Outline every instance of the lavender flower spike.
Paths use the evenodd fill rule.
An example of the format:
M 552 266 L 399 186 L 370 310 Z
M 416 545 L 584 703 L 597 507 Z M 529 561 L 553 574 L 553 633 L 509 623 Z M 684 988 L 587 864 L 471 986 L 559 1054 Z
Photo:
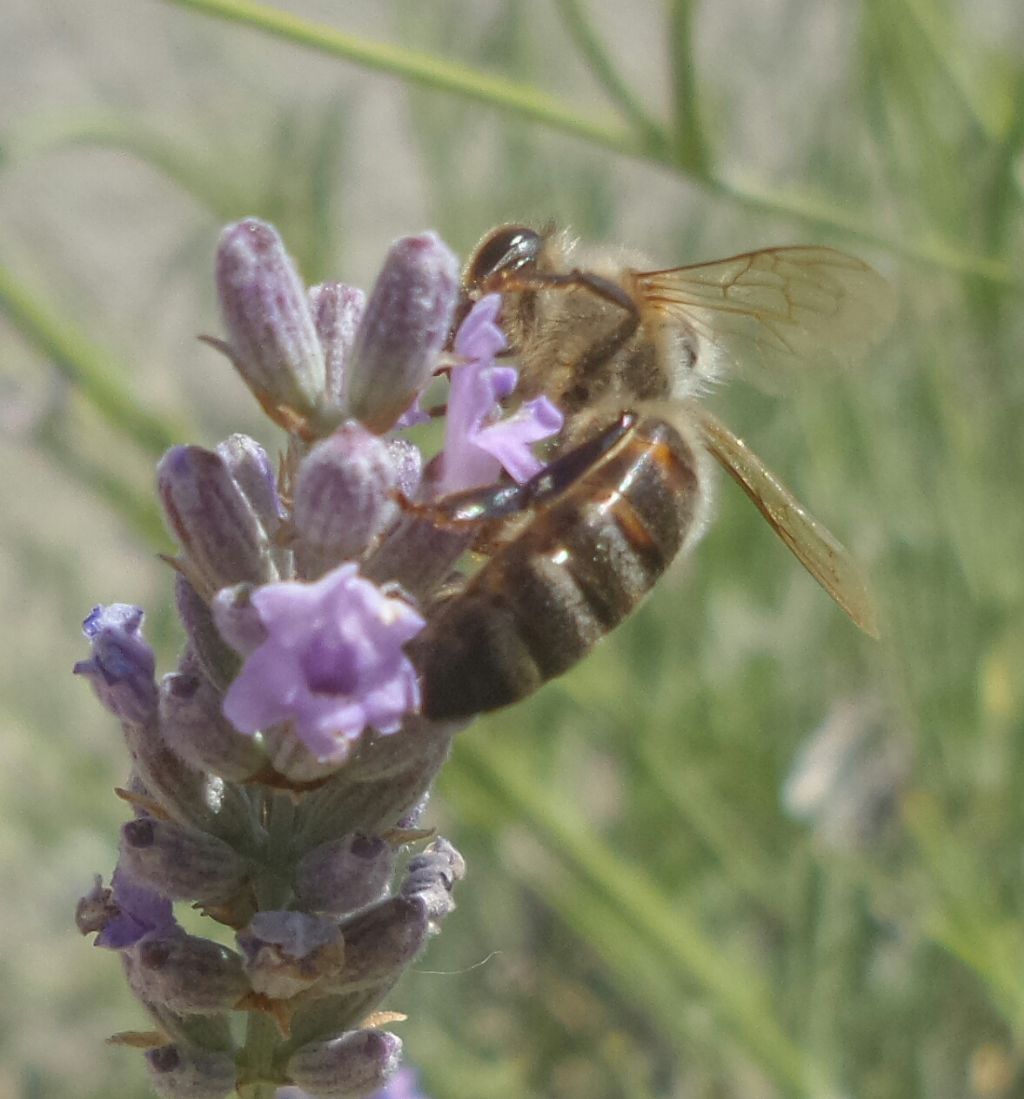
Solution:
M 269 1099 L 359 1099 L 390 1085 L 379 1099 L 423 1099 L 398 1067 L 401 1040 L 373 1026 L 396 982 L 454 909 L 453 891 L 464 870 L 461 856 L 440 837 L 423 849 L 417 820 L 460 724 L 429 719 L 420 712 L 425 680 L 407 655 L 445 595 L 458 590 L 457 566 L 476 531 L 452 528 L 430 504 L 443 468 L 458 486 L 531 475 L 539 463 L 529 448 L 560 425 L 560 416 L 533 402 L 499 423 L 517 373 L 493 363 L 504 339 L 496 325 L 498 298 L 478 305 L 458 332 L 461 379 L 453 385 L 447 450 L 430 462 L 402 432 L 420 417 L 428 383 L 452 358 L 446 353 L 458 290 L 458 264 L 446 246 L 431 232 L 396 243 L 370 297 L 333 281 L 307 292 L 273 227 L 250 218 L 225 229 L 218 252 L 217 281 L 229 342 L 221 344 L 274 423 L 289 433 L 274 461 L 254 438 L 235 434 L 215 447 L 174 446 L 158 465 L 157 491 L 177 543 L 175 597 L 187 644 L 157 686 L 154 653 L 141 635 L 142 611 L 124 604 L 96 608 L 84 624 L 93 652 L 74 669 L 91 680 L 101 702 L 121 720 L 131 765 L 118 864 L 108 888 L 98 876 L 75 910 L 78 929 L 118 955 L 130 989 L 161 1034 L 136 1032 L 130 1043 L 145 1046 L 152 1087 L 168 1099 Z M 204 938 L 175 919 L 189 903 L 223 930 Z M 235 933 L 236 950 L 223 942 L 225 928 Z
M 519 376 L 515 368 L 495 366 L 494 355 L 505 347 L 505 337 L 495 323 L 501 306 L 500 296 L 492 293 L 476 303 L 459 328 L 453 347 L 465 364 L 452 369 L 445 440 L 438 491 L 441 495 L 494 483 L 503 468 L 520 484 L 539 472 L 543 465 L 531 451 L 530 444 L 553 436 L 562 428 L 563 415 L 546 396 L 528 402 L 510 417 L 499 422 L 500 402 L 512 394 Z
M 376 433 L 391 429 L 433 375 L 439 354 L 447 338 L 458 292 L 458 261 L 434 233 L 399 239 L 392 247 L 370 297 L 356 337 L 347 378 L 348 413 Z
M 251 654 L 224 699 L 224 714 L 242 732 L 253 733 L 282 722 L 290 722 L 298 738 L 318 760 L 344 760 L 357 737 L 370 725 L 383 735 L 399 730 L 404 715 L 417 710 L 421 696 L 415 670 L 401 647 L 425 626 L 425 620 L 404 601 L 386 595 L 375 585 L 359 576 L 356 564 L 343 564 L 312 584 L 290 581 L 264 585 L 253 592 L 252 602 L 268 632 L 267 640 Z

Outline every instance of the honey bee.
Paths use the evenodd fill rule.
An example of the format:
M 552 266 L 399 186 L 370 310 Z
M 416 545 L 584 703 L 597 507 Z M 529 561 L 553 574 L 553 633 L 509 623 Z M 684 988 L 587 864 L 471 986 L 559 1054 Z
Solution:
M 520 371 L 519 392 L 524 400 L 546 393 L 566 414 L 566 424 L 552 462 L 530 482 L 442 500 L 438 509 L 449 522 L 489 522 L 512 516 L 511 533 L 459 592 L 432 608 L 426 628 L 409 648 L 422 673 L 424 714 L 434 718 L 457 718 L 502 707 L 526 696 L 573 665 L 634 609 L 679 552 L 696 540 L 705 519 L 708 497 L 707 454 L 735 479 L 795 556 L 862 630 L 877 637 L 876 613 L 865 577 L 849 553 L 742 441 L 697 401 L 726 360 L 773 375 L 782 366 L 858 356 L 884 333 L 893 315 L 893 297 L 887 283 L 867 264 L 844 253 L 818 246 L 771 248 L 694 266 L 651 271 L 631 256 L 587 255 L 566 235 L 512 224 L 492 230 L 478 245 L 463 275 L 464 310 L 488 292 L 502 295 L 501 323 Z

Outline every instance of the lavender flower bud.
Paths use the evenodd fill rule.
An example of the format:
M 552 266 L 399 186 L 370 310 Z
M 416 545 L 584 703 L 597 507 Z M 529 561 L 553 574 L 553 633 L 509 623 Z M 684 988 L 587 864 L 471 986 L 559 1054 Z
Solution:
M 420 854 L 411 859 L 400 892 L 403 897 L 420 897 L 425 905 L 432 924 L 437 924 L 455 908 L 452 892 L 455 883 L 463 878 L 465 873 L 465 862 L 461 855 L 450 842 L 439 836 Z
M 248 877 L 249 867 L 229 845 L 215 836 L 171 822 L 144 817 L 129 822 L 122 826 L 120 862 L 128 873 L 165 896 L 174 899 L 194 900 L 207 905 L 226 903 L 238 892 Z
M 389 778 L 393 780 L 411 772 L 425 773 L 436 769 L 447 757 L 453 736 L 470 722 L 434 722 L 417 715 L 409 715 L 398 732 L 386 737 L 375 735 L 364 739 L 346 765 L 345 774 L 353 783 L 363 784 Z M 398 809 L 405 811 L 409 806 L 405 802 Z M 392 818 L 385 827 L 392 827 L 396 821 Z
M 455 564 L 472 543 L 473 533 L 467 530 L 439 527 L 432 519 L 414 513 L 403 515 L 388 535 L 367 558 L 362 568 L 363 574 L 379 584 L 400 582 L 402 588 L 418 599 L 425 600 L 451 574 Z
M 186 554 L 189 578 L 202 596 L 208 598 L 220 588 L 244 581 L 262 583 L 275 577 L 268 540 L 252 506 L 239 489 L 222 458 L 215 453 L 196 446 L 178 446 L 170 449 L 158 464 L 158 487 L 170 526 Z
M 324 980 L 323 987 L 331 991 L 352 991 L 373 986 L 395 978 L 421 950 L 429 934 L 429 915 L 424 901 L 419 898 L 391 897 L 342 922 L 341 929 L 346 945 L 345 964 L 340 973 Z
M 449 330 L 458 290 L 458 261 L 434 233 L 399 239 L 392 247 L 371 294 L 356 337 L 347 382 L 348 412 L 378 434 L 390 429 L 430 379 Z
M 219 590 L 211 604 L 212 615 L 220 637 L 239 655 L 247 656 L 267 639 L 267 632 L 258 611 L 253 605 L 251 599 L 254 588 L 252 584 L 240 584 Z M 235 674 L 239 671 L 236 665 Z
M 191 654 L 211 682 L 221 689 L 225 689 L 237 673 L 240 666 L 238 654 L 215 623 L 212 609 L 183 575 L 177 573 L 175 577 L 175 601 L 178 614 L 187 635 Z
M 203 675 L 192 672 L 167 675 L 161 682 L 159 709 L 160 732 L 171 749 L 191 765 L 201 770 L 210 771 L 229 780 L 243 781 L 261 770 L 267 761 L 256 740 L 251 736 L 239 733 L 221 713 L 221 695 Z
M 152 1083 L 158 1094 L 166 1099 L 223 1099 L 234 1091 L 236 1074 L 234 1059 L 231 1055 L 183 1045 L 167 1045 L 147 1051 L 145 1055 Z
M 362 290 L 337 282 L 328 282 L 311 288 L 309 294 L 317 332 L 325 359 L 325 404 L 328 410 L 339 410 L 343 409 L 345 371 L 355 340 L 357 329 L 365 310 L 366 298 Z
M 245 807 L 219 777 L 195 770 L 169 749 L 160 734 L 156 718 L 145 726 L 126 723 L 122 727 L 135 770 L 144 787 L 145 795 L 156 801 L 164 812 L 175 821 L 221 835 L 235 836 L 245 833 L 248 818 Z
M 303 283 L 275 228 L 251 217 L 224 229 L 217 253 L 216 277 L 222 315 L 229 336 L 229 352 L 236 368 L 269 416 L 287 428 L 314 416 L 321 402 L 325 381 L 324 355 L 315 329 L 312 312 Z
M 288 1062 L 286 1071 L 296 1085 L 313 1093 L 320 1099 L 359 1099 L 382 1087 L 398 1067 L 402 1046 L 401 1040 L 393 1034 L 372 1029 L 349 1032 L 329 1041 L 312 1043 L 299 1049 Z
M 300 467 L 294 492 L 293 520 L 297 536 L 296 559 L 300 575 L 313 580 L 346 559 L 360 557 L 398 512 L 392 497 L 398 480 L 387 444 L 355 422 L 348 422 L 312 450 Z
M 370 904 L 382 895 L 390 881 L 394 865 L 394 854 L 390 845 L 378 837 L 352 833 L 339 839 L 327 842 L 315 848 L 302 858 L 296 870 L 295 889 L 298 901 L 305 910 L 342 914 Z
M 335 921 L 291 911 L 263 911 L 254 915 L 247 928 L 238 934 L 237 941 L 246 958 L 245 967 L 253 991 L 275 999 L 287 999 L 317 983 L 322 977 L 340 970 L 345 956 L 345 943 Z
M 155 657 L 152 649 L 142 636 L 141 625 L 144 616 L 141 608 L 123 604 L 94 607 L 82 626 L 83 632 L 93 645 L 90 660 L 76 662 L 72 672 L 89 678 L 101 703 L 123 721 L 141 725 L 151 720 L 156 711 Z
M 216 446 L 216 452 L 225 464 L 231 477 L 250 504 L 265 532 L 272 538 L 285 511 L 277 490 L 275 475 L 266 451 L 254 440 L 246 435 L 236 433 Z
M 132 951 L 128 966 L 129 981 L 134 992 L 144 1001 L 160 1005 L 179 1014 L 213 1014 L 233 1008 L 250 990 L 240 955 L 224 946 L 209 939 L 179 933 L 175 935 L 153 936 L 143 939 Z

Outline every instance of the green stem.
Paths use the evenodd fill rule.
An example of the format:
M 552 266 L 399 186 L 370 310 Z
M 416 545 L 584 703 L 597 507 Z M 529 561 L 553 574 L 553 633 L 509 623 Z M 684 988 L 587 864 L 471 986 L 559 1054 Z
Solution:
M 692 30 L 693 0 L 670 0 L 668 33 L 671 65 L 673 115 L 673 155 L 678 165 L 700 176 L 710 176 L 710 158 L 701 122 L 695 72 Z
M 964 252 L 953 244 L 938 238 L 897 240 L 875 229 L 868 221 L 815 198 L 777 194 L 725 180 L 693 164 L 682 165 L 675 159 L 643 146 L 630 131 L 579 116 L 573 108 L 528 86 L 397 46 L 369 42 L 276 11 L 248 0 L 163 0 L 169 3 L 249 26 L 305 46 L 442 91 L 449 92 L 572 135 L 622 155 L 643 159 L 671 168 L 708 191 L 754 211 L 791 217 L 823 232 L 838 233 L 919 262 L 1011 287 L 1024 286 L 1024 278 L 1002 261 Z
M 556 0 L 556 6 L 568 31 L 593 75 L 607 94 L 637 130 L 641 146 L 651 155 L 663 157 L 669 147 L 669 138 L 664 128 L 647 110 L 645 106 L 623 79 L 594 29 L 585 6 L 580 0 Z
M 620 127 L 581 117 L 574 108 L 530 86 L 417 51 L 385 43 L 371 42 L 273 9 L 250 0 L 164 0 L 170 3 L 261 30 L 286 40 L 393 75 L 431 89 L 458 94 L 473 101 L 496 107 L 617 151 L 639 151 L 631 134 Z
M 913 22 L 938 68 L 944 73 L 949 83 L 978 127 L 989 141 L 996 145 L 1003 138 L 1014 116 L 1013 104 L 1020 101 L 1012 98 L 1009 87 L 1002 103 L 997 103 L 991 95 L 985 96 L 979 86 L 980 82 L 966 67 L 967 51 L 962 37 L 944 15 L 937 10 L 932 0 L 902 0 L 903 7 Z

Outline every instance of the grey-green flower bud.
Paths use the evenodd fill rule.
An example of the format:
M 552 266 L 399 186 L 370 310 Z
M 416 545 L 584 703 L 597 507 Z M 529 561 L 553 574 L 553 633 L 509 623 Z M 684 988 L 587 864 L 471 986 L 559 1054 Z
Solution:
M 266 451 L 257 442 L 247 435 L 236 433 L 216 446 L 216 452 L 224 462 L 230 475 L 252 507 L 265 532 L 272 538 L 280 522 L 284 511 L 277 489 L 275 475 Z
M 187 635 L 192 659 L 196 660 L 206 676 L 220 689 L 224 690 L 237 675 L 241 665 L 238 651 L 232 647 L 231 639 L 223 635 L 214 619 L 212 608 L 181 573 L 175 575 L 175 602 L 179 617 Z
M 391 428 L 433 376 L 439 354 L 447 339 L 458 292 L 459 266 L 455 255 L 431 232 L 399 239 L 392 247 L 369 298 L 353 349 L 347 382 L 347 411 L 371 430 L 380 434 Z
M 317 335 L 306 289 L 276 230 L 266 223 L 250 217 L 227 227 L 222 234 L 217 252 L 216 279 L 223 319 L 228 333 L 227 351 L 242 377 L 269 416 L 288 429 L 314 417 L 323 398 L 325 379 L 324 355 Z
M 342 922 L 341 929 L 346 945 L 345 965 L 336 976 L 325 979 L 322 986 L 329 991 L 346 992 L 373 986 L 396 978 L 409 962 L 420 952 L 429 934 L 430 919 L 425 902 L 419 897 L 391 897 Z
M 222 779 L 191 767 L 169 748 L 159 732 L 158 724 L 156 720 L 144 726 L 125 723 L 122 727 L 136 773 L 144 788 L 145 796 L 152 798 L 169 817 L 183 825 L 190 825 L 222 835 L 235 834 L 244 826 L 244 819 L 239 817 L 237 799 L 229 797 Z
M 179 934 L 145 937 L 131 952 L 128 961 L 128 978 L 134 992 L 144 1001 L 161 1005 L 179 1014 L 213 1014 L 232 1009 L 250 991 L 241 956 L 225 946 L 201 937 Z
M 398 477 L 387 443 L 353 421 L 344 424 L 328 438 L 313 448 L 300 467 L 294 492 L 293 519 L 296 534 L 295 555 L 300 576 L 314 580 L 343 561 L 361 556 L 398 513 L 393 497 Z
M 389 884 L 394 866 L 394 851 L 381 837 L 352 833 L 339 839 L 322 844 L 303 857 L 296 870 L 295 881 L 296 896 L 303 909 L 340 915 L 363 907 L 379 899 Z
M 215 836 L 171 822 L 148 817 L 141 817 L 123 825 L 120 849 L 120 862 L 128 873 L 170 899 L 194 900 L 206 905 L 225 904 L 234 897 L 246 882 L 249 868 L 231 846 Z
M 145 1055 L 152 1084 L 158 1094 L 166 1099 L 224 1099 L 234 1090 L 236 1075 L 234 1059 L 231 1055 L 188 1046 L 171 1044 L 147 1051 Z
M 299 1049 L 288 1062 L 286 1071 L 295 1084 L 322 1099 L 360 1099 L 382 1087 L 398 1067 L 402 1046 L 401 1039 L 390 1033 L 373 1029 L 349 1032 L 329 1041 L 312 1043 Z
M 345 373 L 360 321 L 365 310 L 366 298 L 362 290 L 337 282 L 328 282 L 311 288 L 309 293 L 316 329 L 325 358 L 325 405 L 329 415 L 333 411 L 339 419 L 343 418 L 345 384 Z
M 160 684 L 159 717 L 161 734 L 173 751 L 194 767 L 214 773 L 230 780 L 243 781 L 261 770 L 267 762 L 258 742 L 252 737 L 238 732 L 221 712 L 222 694 L 202 675 L 195 671 L 166 675 Z
M 455 907 L 452 893 L 455 883 L 463 878 L 465 873 L 465 862 L 461 855 L 450 842 L 439 836 L 423 852 L 411 858 L 400 891 L 403 897 L 419 897 L 425 904 L 433 930 Z
M 292 911 L 263 911 L 254 915 L 247 928 L 237 934 L 237 941 L 246 958 L 245 967 L 252 990 L 274 999 L 287 999 L 314 985 L 326 975 L 335 973 L 341 969 L 345 954 L 344 939 L 335 921 Z
M 167 519 L 184 552 L 188 577 L 203 597 L 208 599 L 220 588 L 242 582 L 262 583 L 276 578 L 270 544 L 253 508 L 232 477 L 225 462 L 218 454 L 196 446 L 176 446 L 167 451 L 158 465 L 158 486 Z

